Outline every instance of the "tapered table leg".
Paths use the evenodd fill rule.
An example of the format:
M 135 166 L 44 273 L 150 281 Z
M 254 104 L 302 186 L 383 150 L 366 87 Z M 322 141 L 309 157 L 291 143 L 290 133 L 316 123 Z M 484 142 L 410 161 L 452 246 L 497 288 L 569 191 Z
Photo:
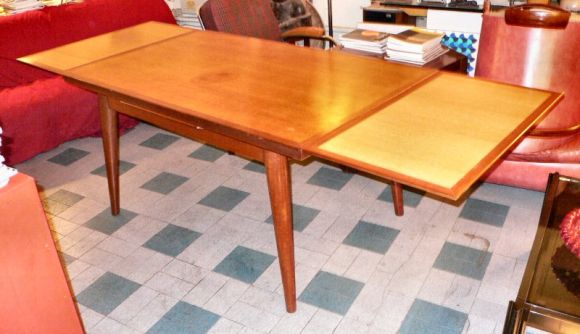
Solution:
M 276 153 L 265 151 L 265 163 L 275 232 L 278 253 L 287 311 L 291 313 L 296 312 L 295 264 L 294 257 L 293 225 L 291 192 L 291 182 L 289 165 L 287 157 Z
M 110 107 L 107 96 L 99 95 L 101 126 L 105 159 L 105 163 L 107 174 L 110 201 L 112 214 L 115 215 L 119 214 L 120 210 L 119 183 L 119 145 L 118 122 L 118 113 Z
M 395 214 L 397 216 L 403 216 L 404 212 L 403 191 L 401 183 L 393 182 L 391 190 L 392 190 L 392 195 Z

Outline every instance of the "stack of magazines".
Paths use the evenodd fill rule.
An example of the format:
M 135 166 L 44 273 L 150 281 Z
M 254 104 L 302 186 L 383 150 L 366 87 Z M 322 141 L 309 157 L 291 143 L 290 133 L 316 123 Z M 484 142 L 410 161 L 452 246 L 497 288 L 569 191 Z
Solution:
M 388 34 L 383 32 L 374 31 L 359 29 L 355 30 L 345 34 L 340 37 L 340 42 L 344 48 L 377 54 L 385 54 L 387 46 L 387 40 Z
M 448 49 L 441 45 L 441 40 L 444 34 L 440 33 L 436 33 L 417 28 L 413 28 L 396 34 L 389 35 L 387 39 L 386 59 L 390 60 L 422 65 L 444 54 Z
M 44 7 L 44 5 L 41 1 L 35 0 L 0 0 L 0 6 L 4 8 L 5 11 L 9 14 L 15 14 Z
M 178 25 L 194 29 L 203 30 L 203 26 L 198 14 L 194 11 L 184 10 L 180 8 L 171 9 Z

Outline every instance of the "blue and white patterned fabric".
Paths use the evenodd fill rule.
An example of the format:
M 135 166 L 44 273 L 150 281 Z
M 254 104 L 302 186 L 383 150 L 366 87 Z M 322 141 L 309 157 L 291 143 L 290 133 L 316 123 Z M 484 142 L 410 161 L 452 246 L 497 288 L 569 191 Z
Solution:
M 447 32 L 442 40 L 442 44 L 466 56 L 468 60 L 468 66 L 467 70 L 469 75 L 473 76 L 475 72 L 477 53 L 479 38 L 478 34 L 465 33 L 457 32 Z

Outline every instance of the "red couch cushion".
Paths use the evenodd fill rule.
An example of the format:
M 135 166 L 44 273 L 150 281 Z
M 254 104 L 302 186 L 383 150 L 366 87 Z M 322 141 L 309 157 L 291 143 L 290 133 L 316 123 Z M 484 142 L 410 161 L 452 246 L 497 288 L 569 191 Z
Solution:
M 68 84 L 61 76 L 56 76 L 43 80 L 38 80 L 28 85 L 15 88 L 0 90 L 0 125 L 3 129 L 3 142 L 1 154 L 5 157 L 9 165 L 17 164 L 34 156 L 41 152 L 49 150 L 67 141 L 77 138 L 100 134 L 100 127 L 98 105 L 98 98 L 95 94 Z M 138 121 L 120 114 L 119 125 L 121 129 L 131 128 L 136 125 Z
M 93 135 L 99 132 L 99 128 L 97 96 L 78 88 L 73 87 L 66 83 L 62 77 L 57 76 L 44 80 L 38 80 L 31 84 L 21 87 L 0 90 L 0 116 L 0 125 L 4 129 L 2 152 L 9 164 L 15 164 L 31 157 L 38 153 L 52 148 L 81 134 L 86 135 Z M 83 105 L 85 110 L 79 110 Z
M 10 88 L 25 84 L 28 84 L 40 79 L 46 79 L 55 76 L 55 74 L 20 62 L 16 60 L 3 58 L 0 57 L 0 90 L 6 88 Z

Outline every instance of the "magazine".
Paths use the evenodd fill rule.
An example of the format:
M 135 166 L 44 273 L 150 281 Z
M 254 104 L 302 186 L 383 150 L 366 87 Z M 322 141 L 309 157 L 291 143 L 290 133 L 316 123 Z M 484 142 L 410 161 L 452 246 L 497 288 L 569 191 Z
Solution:
M 340 37 L 340 42 L 344 48 L 357 50 L 376 53 L 383 54 L 386 50 L 387 38 L 389 34 L 382 32 L 360 29 L 355 30 L 345 34 Z
M 435 47 L 441 43 L 441 40 L 444 35 L 443 33 L 437 33 L 417 28 L 413 28 L 396 34 L 390 35 L 387 40 L 387 48 L 394 50 L 412 52 L 422 52 L 431 48 Z

